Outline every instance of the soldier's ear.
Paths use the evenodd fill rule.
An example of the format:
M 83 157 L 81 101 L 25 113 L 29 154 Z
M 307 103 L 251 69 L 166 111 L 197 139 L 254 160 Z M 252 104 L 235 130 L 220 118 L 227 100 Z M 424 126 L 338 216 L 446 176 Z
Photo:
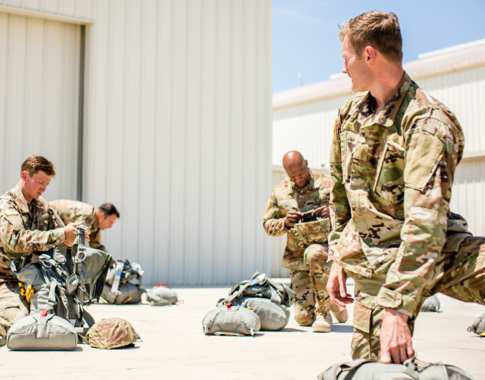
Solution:
M 21 179 L 24 181 L 26 181 L 28 175 L 27 171 L 22 171 L 21 174 Z

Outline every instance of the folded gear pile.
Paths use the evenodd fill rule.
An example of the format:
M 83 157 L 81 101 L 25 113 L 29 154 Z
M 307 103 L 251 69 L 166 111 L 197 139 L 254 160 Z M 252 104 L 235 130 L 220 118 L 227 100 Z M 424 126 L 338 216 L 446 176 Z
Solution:
M 229 296 L 224 299 L 219 300 L 218 305 L 231 304 L 237 306 L 242 306 L 250 309 L 256 313 L 260 319 L 262 331 L 275 331 L 283 329 L 288 324 L 290 313 L 290 306 L 295 302 L 295 295 L 294 291 L 284 285 L 276 283 L 265 275 L 257 272 L 249 280 L 240 282 L 229 291 Z
M 146 302 L 153 306 L 164 306 L 173 305 L 178 302 L 178 298 L 176 293 L 170 286 L 165 284 L 160 283 L 153 288 L 146 291 Z
M 141 297 L 144 292 L 141 288 L 142 278 L 144 272 L 140 264 L 136 263 L 131 263 L 127 260 L 122 261 L 120 260 L 116 262 L 116 264 L 111 266 L 108 271 L 102 293 L 103 300 L 110 304 L 136 304 L 141 302 Z

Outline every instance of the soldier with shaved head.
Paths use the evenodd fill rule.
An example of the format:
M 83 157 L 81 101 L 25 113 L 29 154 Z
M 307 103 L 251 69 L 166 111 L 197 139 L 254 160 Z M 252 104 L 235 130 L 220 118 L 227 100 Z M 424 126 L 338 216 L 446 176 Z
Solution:
M 313 332 L 329 332 L 332 328 L 330 309 L 339 322 L 344 322 L 348 319 L 345 307 L 341 308 L 331 303 L 326 288 L 329 271 L 327 237 L 330 227 L 329 198 L 332 185 L 332 179 L 320 173 L 312 172 L 308 167 L 308 163 L 298 151 L 289 151 L 283 158 L 283 167 L 289 177 L 276 186 L 268 202 L 263 219 L 264 228 L 268 235 L 277 237 L 287 234 L 287 243 L 283 256 L 282 265 L 286 268 L 290 269 L 291 287 L 296 293 L 295 311 L 295 318 L 301 326 L 313 326 Z

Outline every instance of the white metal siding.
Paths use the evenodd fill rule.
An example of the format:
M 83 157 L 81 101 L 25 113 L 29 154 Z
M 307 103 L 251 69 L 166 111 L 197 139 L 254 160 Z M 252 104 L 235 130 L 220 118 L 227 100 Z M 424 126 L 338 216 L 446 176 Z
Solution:
M 75 199 L 77 186 L 77 157 L 79 75 L 80 61 L 80 26 L 4 13 L 0 13 L 0 153 L 3 163 L 0 167 L 0 187 L 2 193 L 14 186 L 20 178 L 20 168 L 23 161 L 32 154 L 42 155 L 54 162 L 58 175 L 52 181 L 45 194 L 45 199 L 53 199 L 62 197 Z
M 127 258 L 141 263 L 145 270 L 144 283 L 167 282 L 173 284 L 229 284 L 247 278 L 256 271 L 268 271 L 270 267 L 270 245 L 261 226 L 261 219 L 271 184 L 271 0 L 70 0 L 28 1 L 0 0 L 0 4 L 26 10 L 46 12 L 50 15 L 65 16 L 92 21 L 86 28 L 86 74 L 84 140 L 83 200 L 97 206 L 104 202 L 112 202 L 120 209 L 121 217 L 112 230 L 104 232 L 103 241 L 115 258 Z
M 271 181 L 270 147 L 271 143 L 271 2 L 256 0 L 233 1 L 221 0 L 195 1 L 180 0 L 148 1 L 103 1 L 95 2 L 95 23 L 87 30 L 88 64 L 86 139 L 85 200 L 95 205 L 108 201 L 119 207 L 122 217 L 112 230 L 104 234 L 107 248 L 117 257 L 140 262 L 146 270 L 145 280 L 147 284 L 159 281 L 175 284 L 229 284 L 248 277 L 257 270 L 266 271 L 270 264 L 270 247 L 261 228 L 261 218 Z

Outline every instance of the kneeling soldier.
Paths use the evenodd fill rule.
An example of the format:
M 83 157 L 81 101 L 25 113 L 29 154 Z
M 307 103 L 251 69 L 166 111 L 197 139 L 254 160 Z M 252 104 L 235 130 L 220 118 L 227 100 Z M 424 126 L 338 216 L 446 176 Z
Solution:
M 35 289 L 31 287 L 24 289 L 20 288 L 17 277 L 15 273 L 34 260 L 37 253 L 43 253 L 62 243 L 68 246 L 72 245 L 76 236 L 76 227 L 79 223 L 64 227 L 55 213 L 41 196 L 56 173 L 53 164 L 42 156 L 31 156 L 21 165 L 21 177 L 17 186 L 0 197 L 0 347 L 5 343 L 6 333 L 13 323 L 27 315 L 30 301 L 30 309 L 37 310 L 50 307 L 45 296 L 49 294 L 48 289 L 44 289 L 45 284 Z
M 329 198 L 333 183 L 331 179 L 319 173 L 313 173 L 308 167 L 308 163 L 299 152 L 291 151 L 283 157 L 283 166 L 289 177 L 276 186 L 268 202 L 263 219 L 265 229 L 268 235 L 277 237 L 287 233 L 287 243 L 283 257 L 282 266 L 290 269 L 291 287 L 296 293 L 295 312 L 295 319 L 302 326 L 313 326 L 313 332 L 330 332 L 332 328 L 332 318 L 330 314 L 330 309 L 339 322 L 345 322 L 347 318 L 347 310 L 331 303 L 326 288 L 329 272 L 327 236 L 330 230 Z M 307 219 L 314 220 L 306 223 Z
M 111 228 L 120 216 L 118 211 L 114 205 L 109 203 L 102 204 L 98 209 L 88 204 L 77 201 L 69 200 L 58 200 L 49 202 L 49 205 L 54 209 L 65 224 L 81 222 L 90 229 L 89 242 L 90 247 L 93 248 L 108 252 L 104 245 L 101 242 L 101 231 Z

